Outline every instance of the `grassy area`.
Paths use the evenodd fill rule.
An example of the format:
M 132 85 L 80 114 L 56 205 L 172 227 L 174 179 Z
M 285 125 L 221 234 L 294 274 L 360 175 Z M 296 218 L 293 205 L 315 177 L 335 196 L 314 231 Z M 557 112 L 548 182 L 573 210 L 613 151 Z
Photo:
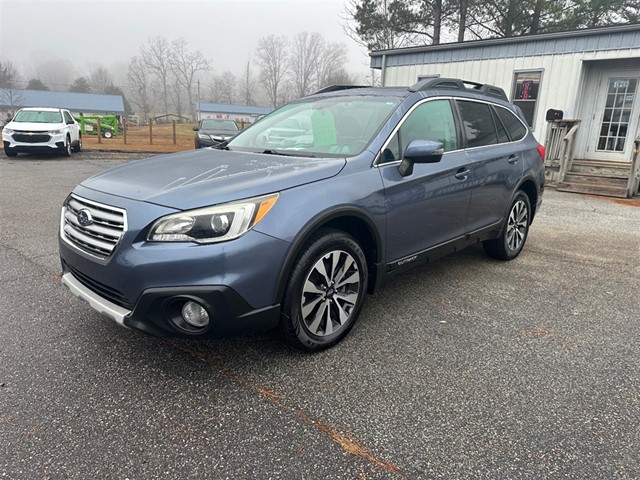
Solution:
M 86 150 L 111 150 L 137 152 L 154 152 L 161 153 L 174 152 L 192 149 L 194 148 L 194 137 L 195 133 L 192 128 L 197 124 L 176 124 L 176 144 L 173 143 L 173 128 L 172 124 L 163 124 L 159 125 L 153 125 L 151 140 L 150 142 L 150 131 L 148 126 L 140 127 L 129 127 L 127 130 L 127 144 L 124 143 L 124 135 L 121 133 L 116 137 L 108 139 L 102 138 L 99 144 L 97 135 L 83 135 L 83 148 Z

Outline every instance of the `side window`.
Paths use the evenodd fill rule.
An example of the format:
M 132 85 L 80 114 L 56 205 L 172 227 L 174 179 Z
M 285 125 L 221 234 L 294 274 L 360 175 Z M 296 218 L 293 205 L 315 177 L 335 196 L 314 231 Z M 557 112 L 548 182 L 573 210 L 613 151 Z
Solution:
M 506 143 L 510 141 L 509 137 L 505 128 L 495 112 L 493 108 L 491 110 L 492 115 L 496 128 L 498 136 L 498 143 Z
M 72 122 L 73 120 L 71 116 L 68 111 L 65 111 L 63 112 L 65 123 Z
M 445 152 L 458 149 L 458 143 L 454 117 L 449 100 L 434 100 L 425 102 L 414 109 L 406 119 L 383 152 L 382 157 L 383 162 L 400 160 L 405 149 L 414 140 L 430 140 L 443 143 Z
M 458 101 L 461 116 L 465 135 L 467 140 L 467 147 L 470 148 L 496 144 L 498 143 L 498 138 L 489 104 L 466 101 Z
M 505 108 L 501 107 L 495 107 L 495 112 L 496 110 L 498 116 L 506 128 L 512 141 L 517 141 L 522 139 L 527 134 L 527 130 L 520 120 L 511 112 Z

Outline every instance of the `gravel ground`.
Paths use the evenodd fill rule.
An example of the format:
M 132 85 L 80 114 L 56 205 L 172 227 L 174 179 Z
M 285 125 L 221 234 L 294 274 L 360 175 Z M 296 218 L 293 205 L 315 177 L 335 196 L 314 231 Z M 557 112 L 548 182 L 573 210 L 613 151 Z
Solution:
M 395 278 L 367 301 L 357 326 L 345 341 L 326 352 L 308 356 L 290 350 L 274 332 L 212 341 L 161 340 L 123 329 L 96 314 L 60 285 L 56 233 L 61 203 L 72 187 L 88 175 L 143 155 L 86 152 L 68 159 L 41 157 L 0 158 L 0 479 L 154 479 L 158 478 L 265 479 L 527 479 L 531 478 L 640 479 L 640 298 L 640 201 L 621 205 L 607 199 L 548 191 L 522 255 L 508 264 L 487 259 L 480 248 L 472 248 Z

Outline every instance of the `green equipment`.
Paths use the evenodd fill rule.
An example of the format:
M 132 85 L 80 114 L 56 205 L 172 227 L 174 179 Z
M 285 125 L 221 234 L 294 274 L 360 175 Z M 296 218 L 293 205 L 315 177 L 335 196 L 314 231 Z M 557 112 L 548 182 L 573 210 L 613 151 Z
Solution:
M 118 119 L 116 115 L 82 115 L 74 117 L 80 125 L 82 134 L 98 135 L 98 118 L 100 121 L 100 127 L 101 133 L 104 138 L 111 138 L 119 134 L 118 125 Z

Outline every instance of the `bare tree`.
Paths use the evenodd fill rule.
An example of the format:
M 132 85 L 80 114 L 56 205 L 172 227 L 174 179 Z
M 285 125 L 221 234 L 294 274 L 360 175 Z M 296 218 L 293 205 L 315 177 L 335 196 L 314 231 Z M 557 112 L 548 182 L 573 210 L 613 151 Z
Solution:
M 308 95 L 317 84 L 318 65 L 320 62 L 325 46 L 325 41 L 319 33 L 300 32 L 294 37 L 290 51 L 289 61 L 291 81 L 294 95 L 298 98 Z
M 134 56 L 129 63 L 129 68 L 127 77 L 130 85 L 129 90 L 129 94 L 132 101 L 143 113 L 143 117 L 146 123 L 149 114 L 152 110 L 155 103 L 155 97 L 151 88 L 151 81 L 149 73 L 143 61 L 138 56 Z
M 344 44 L 334 43 L 324 45 L 315 67 L 316 69 L 315 78 L 316 76 L 316 82 L 315 86 L 316 90 L 335 83 L 335 81 L 338 77 L 338 72 L 344 71 L 344 66 L 346 59 L 347 52 Z
M 207 86 L 208 87 L 207 92 L 208 100 L 213 103 L 221 103 L 220 86 L 220 81 L 221 83 L 220 77 L 216 75 L 212 75 Z
M 170 59 L 171 68 L 176 78 L 178 85 L 182 87 L 186 90 L 189 104 L 189 111 L 192 118 L 195 118 L 195 105 L 193 97 L 194 93 L 193 88 L 197 73 L 209 70 L 210 66 L 209 62 L 200 51 L 192 51 L 188 50 L 187 42 L 182 38 L 172 41 L 172 49 Z
M 183 115 L 183 97 L 182 95 L 183 91 L 177 77 L 173 74 L 171 77 L 171 82 L 169 90 L 169 95 L 173 105 L 175 113 L 180 117 L 184 116 Z
M 281 101 L 280 88 L 287 72 L 287 55 L 286 53 L 287 41 L 285 37 L 270 35 L 270 36 L 261 38 L 258 42 L 258 46 L 256 52 L 256 58 L 261 70 L 261 80 L 273 107 L 278 106 Z
M 237 80 L 233 73 L 229 71 L 225 71 L 220 75 L 218 85 L 219 93 L 219 97 L 221 102 L 229 104 L 233 104 L 235 100 L 235 96 Z
M 15 112 L 16 107 L 20 107 L 24 101 L 24 98 L 22 92 L 18 87 L 20 80 L 20 75 L 14 64 L 8 60 L 0 60 L 0 104 L 10 107 L 11 117 Z
M 92 71 L 89 76 L 89 82 L 91 86 L 92 91 L 99 94 L 105 94 L 108 90 L 114 86 L 113 78 L 107 69 L 103 66 L 99 66 Z
M 149 71 L 153 72 L 162 88 L 164 108 L 164 113 L 169 114 L 169 86 L 171 79 L 172 72 L 170 66 L 171 47 L 165 38 L 159 36 L 148 40 L 147 45 L 140 47 L 140 56 L 141 60 Z
M 245 105 L 251 105 L 253 98 L 253 93 L 255 88 L 255 84 L 252 73 L 251 66 L 251 59 L 249 58 L 245 66 L 242 77 L 240 85 L 240 96 Z

